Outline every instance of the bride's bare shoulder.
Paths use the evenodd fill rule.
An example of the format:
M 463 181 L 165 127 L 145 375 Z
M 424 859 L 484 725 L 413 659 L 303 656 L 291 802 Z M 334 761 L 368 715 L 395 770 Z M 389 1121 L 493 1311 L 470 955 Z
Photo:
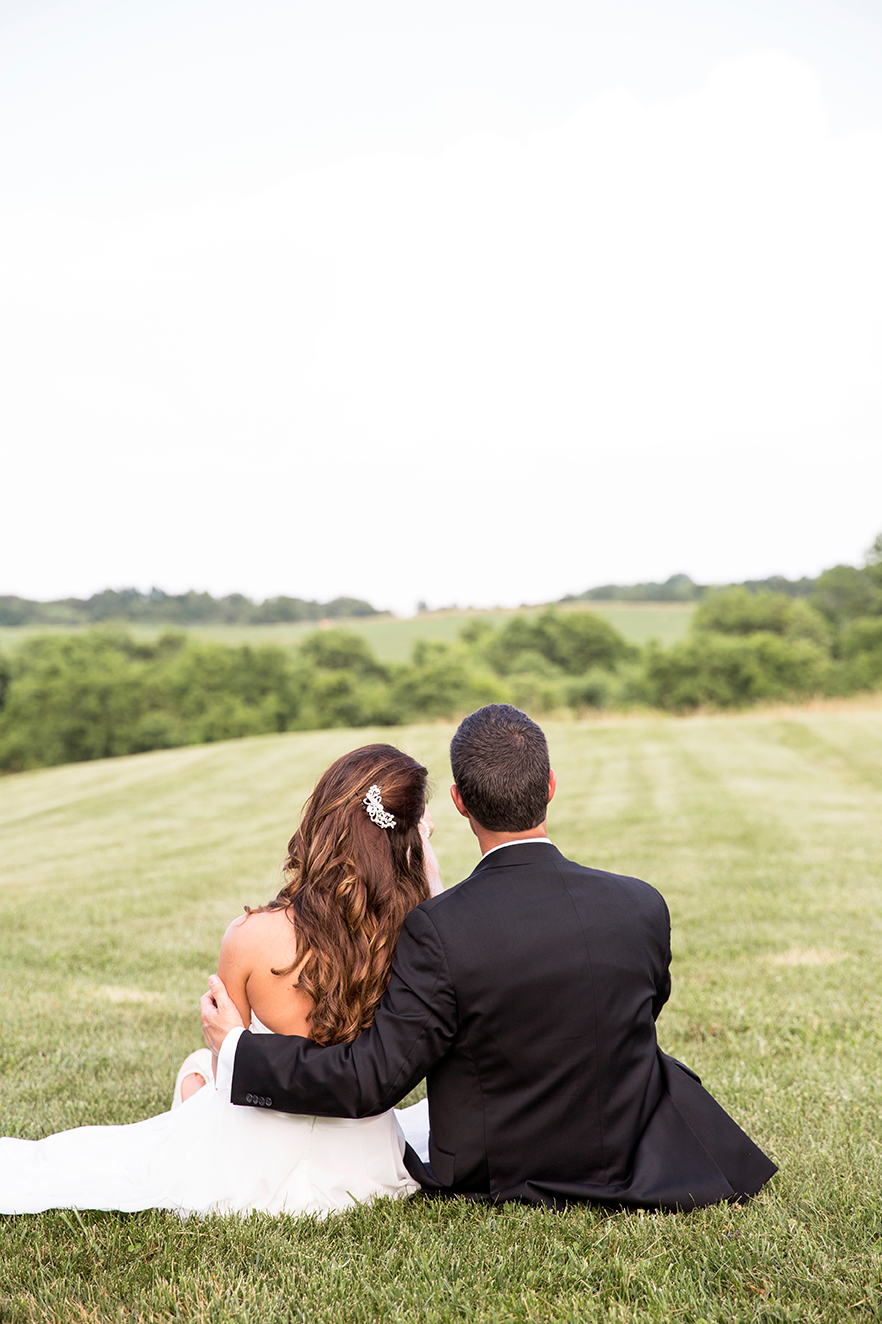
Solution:
M 288 912 L 281 910 L 254 912 L 236 918 L 228 928 L 221 945 L 219 972 L 226 983 L 228 975 L 233 986 L 241 987 L 249 1008 L 264 1026 L 277 1033 L 305 1035 L 309 1033 L 308 1014 L 311 1004 L 310 996 L 297 986 L 299 969 L 291 969 L 296 955 L 296 936 Z
M 287 947 L 294 942 L 294 929 L 286 910 L 279 909 L 270 911 L 254 911 L 237 916 L 230 923 L 222 939 L 221 950 L 227 956 L 242 959 L 257 951 L 265 956 L 269 948 Z

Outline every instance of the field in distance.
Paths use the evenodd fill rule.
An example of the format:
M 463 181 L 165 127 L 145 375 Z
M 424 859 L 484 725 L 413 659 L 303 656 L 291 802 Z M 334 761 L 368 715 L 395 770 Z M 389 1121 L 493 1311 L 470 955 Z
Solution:
M 410 618 L 397 618 L 390 615 L 335 619 L 328 624 L 352 630 L 364 637 L 381 662 L 403 662 L 408 660 L 415 642 L 425 639 L 453 642 L 464 625 L 475 619 L 484 619 L 497 627 L 513 615 L 534 616 L 546 608 L 537 606 L 510 610 L 454 610 L 426 613 Z M 641 645 L 651 637 L 668 646 L 686 635 L 695 603 L 647 603 L 593 602 L 561 604 L 557 609 L 565 612 L 591 610 L 604 616 L 632 643 Z M 295 649 L 305 636 L 320 627 L 316 621 L 262 625 L 187 625 L 187 634 L 232 646 L 244 644 L 275 644 L 287 649 Z M 0 627 L 0 650 L 11 652 L 28 637 L 39 634 L 68 632 L 68 627 L 40 626 Z M 171 626 L 149 626 L 123 622 L 124 627 L 137 638 L 153 639 Z
M 546 724 L 559 787 L 550 818 L 551 835 L 564 852 L 587 864 L 645 877 L 664 893 L 673 919 L 673 994 L 658 1023 L 661 1045 L 697 1070 L 714 1094 L 782 1168 L 765 1192 L 745 1208 L 723 1206 L 684 1216 L 622 1214 L 580 1206 L 558 1215 L 535 1209 L 421 1201 L 371 1205 L 328 1219 L 185 1220 L 170 1214 L 56 1213 L 4 1220 L 0 1280 L 0 1317 L 18 1321 L 186 1318 L 211 1324 L 390 1320 L 565 1321 L 762 1320 L 812 1322 L 878 1319 L 882 1274 L 879 1233 L 882 990 L 878 979 L 882 910 L 882 705 L 874 702 L 677 720 L 660 716 Z M 462 879 L 476 862 L 475 842 L 447 797 L 449 724 L 276 735 L 29 772 L 0 780 L 0 917 L 4 1027 L 0 1104 L 4 1132 L 30 1138 L 79 1124 L 131 1121 L 166 1109 L 178 1061 L 200 1042 L 196 1005 L 230 917 L 276 893 L 283 850 L 317 774 L 353 745 L 391 737 L 427 764 L 438 789 L 432 804 L 438 852 L 446 882 Z

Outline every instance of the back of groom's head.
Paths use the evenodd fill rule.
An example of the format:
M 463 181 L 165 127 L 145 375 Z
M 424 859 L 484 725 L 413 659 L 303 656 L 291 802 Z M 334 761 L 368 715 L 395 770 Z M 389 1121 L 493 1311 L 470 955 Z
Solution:
M 450 753 L 454 781 L 467 811 L 476 822 L 490 832 L 525 832 L 541 824 L 546 819 L 549 796 L 550 763 L 546 738 L 540 727 L 521 711 L 508 704 L 492 704 L 477 710 L 462 721 L 451 742 Z

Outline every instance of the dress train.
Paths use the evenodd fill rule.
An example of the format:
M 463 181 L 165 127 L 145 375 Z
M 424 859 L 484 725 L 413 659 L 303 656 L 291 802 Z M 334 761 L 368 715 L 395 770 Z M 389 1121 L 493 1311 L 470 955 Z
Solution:
M 382 1196 L 404 1197 L 420 1189 L 403 1164 L 405 1137 L 418 1152 L 427 1150 L 428 1110 L 425 1103 L 363 1119 L 302 1116 L 232 1105 L 228 1094 L 207 1085 L 170 1112 L 128 1125 L 82 1127 L 36 1140 L 0 1138 L 0 1214 L 31 1213 L 53 1208 L 103 1209 L 130 1212 L 154 1207 L 173 1210 L 183 1215 L 253 1211 L 325 1214 Z M 253 1032 L 266 1032 L 255 1018 Z

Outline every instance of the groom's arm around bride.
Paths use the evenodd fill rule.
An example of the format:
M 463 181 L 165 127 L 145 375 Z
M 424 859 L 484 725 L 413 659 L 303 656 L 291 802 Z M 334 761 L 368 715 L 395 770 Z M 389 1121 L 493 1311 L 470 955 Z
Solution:
M 641 881 L 582 867 L 566 859 L 546 837 L 547 805 L 556 788 L 543 733 L 528 717 L 507 705 L 491 705 L 464 719 L 452 742 L 453 798 L 477 837 L 483 856 L 469 879 L 409 912 L 402 931 L 388 987 L 370 1028 L 351 1044 L 323 1047 L 300 1037 L 231 1035 L 221 1054 L 221 1064 L 233 1055 L 232 1100 L 296 1113 L 359 1117 L 385 1111 L 426 1077 L 430 1119 L 429 1166 L 407 1150 L 408 1169 L 428 1190 L 559 1205 L 582 1198 L 613 1206 L 682 1209 L 755 1194 L 776 1168 L 689 1073 L 657 1049 L 654 1021 L 670 992 L 669 914 L 660 893 Z M 217 1050 L 238 1019 L 217 984 L 202 1002 L 208 1043 Z

